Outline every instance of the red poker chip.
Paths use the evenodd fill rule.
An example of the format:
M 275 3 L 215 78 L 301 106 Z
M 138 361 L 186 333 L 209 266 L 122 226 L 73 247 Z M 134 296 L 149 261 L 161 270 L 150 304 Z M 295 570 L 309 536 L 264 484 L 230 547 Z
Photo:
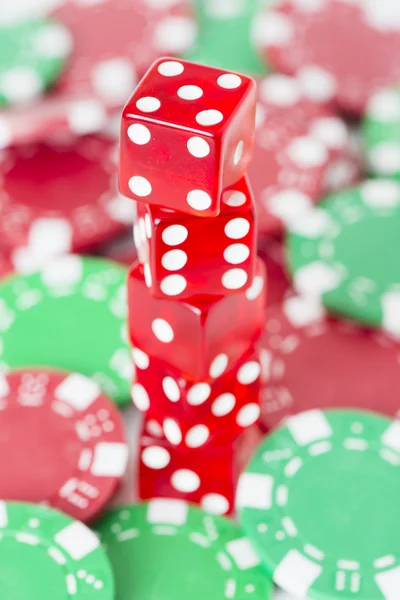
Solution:
M 107 113 L 123 106 L 142 75 L 152 62 L 160 56 L 181 53 L 192 45 L 195 29 L 189 11 L 190 3 L 186 0 L 176 0 L 172 2 L 155 2 L 151 0 L 97 0 L 93 2 L 82 2 L 78 0 L 62 0 L 52 15 L 68 28 L 73 38 L 73 53 L 57 85 L 48 95 L 36 103 L 22 108 L 0 111 L 0 146 L 43 140 L 59 130 L 68 130 L 80 135 L 101 130 L 105 124 Z
M 305 90 L 321 98 L 334 100 L 340 108 L 353 114 L 361 114 L 370 96 L 379 88 L 398 84 L 400 77 L 400 9 L 397 0 L 287 0 L 272 10 L 268 9 L 259 23 L 257 40 L 267 61 L 280 71 L 289 74 L 297 74 Z
M 352 323 L 327 317 L 321 306 L 308 299 L 294 296 L 268 310 L 265 330 L 261 342 L 261 363 L 263 368 L 264 384 L 261 396 L 262 408 L 261 422 L 264 429 L 273 428 L 287 417 L 306 410 L 344 407 L 362 409 L 384 413 L 392 417 L 400 416 L 400 402 L 396 388 L 400 375 L 400 345 L 380 332 L 363 329 Z
M 289 289 L 290 283 L 286 270 L 285 252 L 285 248 L 282 240 L 274 237 L 259 238 L 258 249 L 258 254 L 266 266 L 267 282 L 266 305 L 269 307 L 282 301 Z
M 314 204 L 318 202 L 327 191 L 348 186 L 359 178 L 359 164 L 351 145 L 351 140 L 348 128 L 342 119 L 337 116 L 323 103 L 317 101 L 303 93 L 298 81 L 294 78 L 283 75 L 272 75 L 259 82 L 259 98 L 255 139 L 254 157 L 249 169 L 249 176 L 258 209 L 258 222 L 259 232 L 263 234 L 276 234 L 280 233 Z
M 0 375 L 0 451 L 3 459 L 0 463 L 0 495 L 1 499 L 34 502 L 44 502 L 82 521 L 89 521 L 103 509 L 115 491 L 124 474 L 128 457 L 128 448 L 125 441 L 121 416 L 111 401 L 103 395 L 94 381 L 80 374 L 42 369 L 14 371 Z
M 16 271 L 27 272 L 38 269 L 49 256 L 75 251 L 82 252 L 107 240 L 124 230 L 133 220 L 133 203 L 117 193 L 116 176 L 116 143 L 98 136 L 86 136 L 65 142 L 20 146 L 4 151 L 0 158 L 0 177 L 2 181 L 0 192 L 0 236 L 3 244 L 9 251 L 11 261 Z

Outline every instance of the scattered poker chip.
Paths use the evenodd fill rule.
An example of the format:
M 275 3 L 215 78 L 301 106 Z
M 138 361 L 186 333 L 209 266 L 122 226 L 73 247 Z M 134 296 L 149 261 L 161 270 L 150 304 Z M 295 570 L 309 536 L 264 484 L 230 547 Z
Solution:
M 400 185 L 390 180 L 369 180 L 359 186 L 338 192 L 326 198 L 320 206 L 311 210 L 293 224 L 287 239 L 288 264 L 296 291 L 302 295 L 320 299 L 327 309 L 334 313 L 351 318 L 374 327 L 379 326 L 394 336 L 400 336 L 400 267 L 398 260 L 400 253 L 395 249 L 399 247 L 400 210 Z
M 85 136 L 62 142 L 21 146 L 4 151 L 0 159 L 0 176 L 2 183 L 0 194 L 0 234 L 2 241 L 10 250 L 10 259 L 16 271 L 25 273 L 35 271 L 48 261 L 49 257 L 74 251 L 81 252 L 113 237 L 133 222 L 134 212 L 132 202 L 118 193 L 115 173 L 116 145 L 114 141 L 98 136 Z
M 3 111 L 0 115 L 0 147 L 26 142 L 42 141 L 57 131 L 69 131 L 78 135 L 99 131 L 104 127 L 108 113 L 122 107 L 148 66 L 159 56 L 179 54 L 191 46 L 195 33 L 195 26 L 190 14 L 190 3 L 186 0 L 159 2 L 152 0 L 97 0 L 93 2 L 61 2 L 52 15 L 69 30 L 73 38 L 74 50 L 56 89 L 39 103 L 22 109 Z
M 196 10 L 196 20 L 198 28 L 198 36 L 194 47 L 186 53 L 185 58 L 192 61 L 229 70 L 253 74 L 264 74 L 266 70 L 252 42 L 252 33 L 253 23 L 257 24 L 258 12 L 257 2 L 250 2 L 246 0 L 236 0 L 229 2 L 225 0 L 197 0 L 195 4 Z
M 72 37 L 67 28 L 60 23 L 42 19 L 27 20 L 5 25 L 0 24 L 0 106 L 26 103 L 32 101 L 45 91 L 59 76 L 69 55 L 71 54 L 73 43 Z
M 272 236 L 269 236 L 264 238 L 260 238 L 258 242 L 258 255 L 266 265 L 267 283 L 267 290 L 266 299 L 268 307 L 281 302 L 289 288 L 290 284 L 288 276 L 286 272 L 285 248 L 283 242 L 279 239 Z
M 128 456 L 128 447 L 125 441 L 121 415 L 111 400 L 104 395 L 96 382 L 80 374 L 47 369 L 19 370 L 0 375 L 0 447 L 3 455 L 9 458 L 0 462 L 0 498 L 7 500 L 47 503 L 81 521 L 91 521 L 105 506 L 117 488 L 125 472 Z M 27 456 L 36 468 L 27 470 L 26 460 Z
M 130 403 L 130 382 L 134 371 L 126 334 L 126 269 L 118 264 L 102 259 L 67 255 L 52 261 L 35 274 L 7 278 L 0 285 L 0 371 L 12 368 L 39 367 L 45 366 L 79 372 L 95 380 L 106 394 L 118 404 Z
M 262 53 L 268 62 L 278 70 L 288 74 L 298 74 L 303 87 L 318 98 L 333 99 L 341 109 L 353 114 L 361 114 L 369 98 L 379 88 L 397 84 L 400 79 L 400 64 L 398 57 L 400 50 L 400 10 L 397 0 L 286 0 L 271 10 L 267 8 L 260 24 L 260 34 L 257 39 Z M 338 51 L 338 40 L 340 40 L 340 51 Z
M 381 332 L 364 329 L 353 323 L 328 317 L 321 305 L 308 298 L 292 296 L 284 300 L 281 305 L 272 306 L 268 309 L 265 331 L 261 340 L 261 363 L 264 367 L 263 388 L 261 396 L 261 423 L 264 429 L 271 429 L 292 415 L 306 410 L 344 407 L 365 409 L 384 413 L 392 417 L 400 417 L 400 402 L 392 390 L 400 375 L 400 345 Z M 312 377 L 304 377 L 310 364 L 312 367 Z
M 363 123 L 363 138 L 367 160 L 370 172 L 379 176 L 400 178 L 400 89 L 396 88 L 386 88 L 378 91 L 372 96 L 367 105 Z
M 1 583 L 1 590 L 3 598 L 28 598 L 32 600 L 41 600 L 45 598 L 60 600 L 71 598 L 78 600 L 114 600 L 114 581 L 110 563 L 96 535 L 82 523 L 72 519 L 68 516 L 55 510 L 34 504 L 6 502 L 0 501 L 0 561 L 2 566 Z
M 258 98 L 254 156 L 249 168 L 249 176 L 258 209 L 258 229 L 262 234 L 280 233 L 303 213 L 320 200 L 324 193 L 333 187 L 343 187 L 355 182 L 359 175 L 359 166 L 355 155 L 351 147 L 349 130 L 343 120 L 338 117 L 322 102 L 318 102 L 304 92 L 296 78 L 275 74 L 267 77 L 258 83 Z M 286 118 L 290 110 L 290 119 Z
M 205 599 L 219 600 L 229 594 L 244 598 L 248 596 L 256 600 L 268 600 L 272 592 L 272 583 L 259 565 L 259 560 L 248 540 L 234 523 L 222 517 L 211 516 L 181 500 L 167 499 L 154 499 L 147 503 L 126 505 L 109 512 L 96 528 L 114 570 L 117 596 L 119 600 L 146 600 L 151 596 L 155 598 L 173 598 L 177 600 L 186 600 L 189 596 L 195 600 Z
M 397 518 L 400 481 L 398 476 L 399 454 L 399 423 L 381 415 L 362 411 L 338 410 L 326 411 L 312 410 L 288 419 L 285 425 L 265 438 L 239 481 L 236 501 L 241 523 L 265 566 L 277 585 L 299 597 L 321 600 L 354 599 L 385 600 L 397 596 L 400 579 L 400 531 Z

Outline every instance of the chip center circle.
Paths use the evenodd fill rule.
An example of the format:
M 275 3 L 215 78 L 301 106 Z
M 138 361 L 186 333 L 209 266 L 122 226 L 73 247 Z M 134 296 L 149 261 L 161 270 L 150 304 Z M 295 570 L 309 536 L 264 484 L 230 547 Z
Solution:
M 190 597 L 215 599 L 223 596 L 225 587 L 229 574 L 224 572 L 217 560 L 216 553 L 211 551 L 208 544 L 201 545 L 202 536 L 198 533 L 199 541 L 191 543 L 188 537 L 196 538 L 196 531 L 192 533 L 166 533 L 151 537 L 151 543 L 141 545 L 140 552 L 135 552 L 135 541 L 132 541 L 132 548 L 128 542 L 124 544 L 125 552 L 119 552 L 118 561 L 113 564 L 116 574 L 116 582 L 122 581 L 125 589 L 120 592 L 123 598 L 135 597 L 139 600 L 143 600 L 148 597 L 150 588 L 154 598 L 165 599 L 174 598 L 178 600 L 186 600 Z M 135 570 L 131 569 L 131 562 L 132 552 L 135 557 Z M 171 573 L 180 573 L 179 578 L 171 577 Z M 114 554 L 110 551 L 111 559 Z M 200 568 L 193 568 L 196 564 Z
M 382 459 L 376 448 L 361 451 L 350 450 L 335 445 L 330 452 L 316 456 L 306 458 L 298 472 L 289 483 L 288 504 L 282 510 L 281 517 L 290 517 L 297 529 L 304 548 L 309 545 L 323 553 L 325 563 L 335 570 L 338 560 L 357 561 L 365 568 L 372 568 L 372 564 L 377 558 L 391 554 L 399 556 L 400 523 L 392 517 L 396 514 L 400 490 L 400 484 L 397 479 L 395 466 Z
M 79 218 L 85 220 L 84 208 L 90 206 L 91 202 L 98 201 L 108 188 L 112 189 L 110 183 L 111 176 L 93 159 L 84 155 L 84 148 L 75 150 L 67 146 L 54 147 L 43 144 L 31 155 L 19 157 L 7 173 L 4 186 L 6 194 L 11 198 L 18 198 L 18 203 L 28 207 L 36 212 L 39 218 L 44 211 L 44 216 L 56 218 L 61 216 L 71 218 L 75 225 L 80 225 Z M 86 216 L 86 227 L 90 227 L 89 212 Z M 62 211 L 58 208 L 60 204 L 60 198 L 64 199 Z M 81 206 L 82 215 L 73 212 Z M 49 186 L 49 171 L 53 177 Z M 103 154 L 106 154 L 108 148 L 104 147 Z M 95 141 L 93 147 L 96 151 Z
M 388 249 L 396 246 L 398 239 L 398 220 L 390 212 L 385 216 L 384 211 L 377 217 L 375 212 L 365 212 L 362 219 L 343 227 L 339 234 L 335 234 L 333 239 L 334 251 L 333 262 L 338 262 L 344 265 L 351 277 L 365 278 L 376 282 L 380 292 L 385 291 L 390 282 L 391 273 L 398 273 L 400 269 L 400 253 L 392 252 L 389 265 L 388 261 Z M 326 240 L 320 245 L 321 251 Z M 369 260 L 364 260 L 367 255 Z
M 30 407 L 22 406 L 0 412 L 0 455 L 8 458 L 0 461 L 0 497 L 10 499 L 32 502 L 40 502 L 54 498 L 64 484 L 71 478 L 76 476 L 76 467 L 79 463 L 79 458 L 83 445 L 75 431 L 74 420 L 64 417 L 49 409 L 48 404 L 41 407 L 34 406 Z

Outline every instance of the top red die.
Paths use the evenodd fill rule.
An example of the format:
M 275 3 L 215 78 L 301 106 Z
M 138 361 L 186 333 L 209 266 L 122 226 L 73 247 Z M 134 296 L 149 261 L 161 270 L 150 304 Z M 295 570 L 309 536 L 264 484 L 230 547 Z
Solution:
M 221 193 L 223 189 L 235 183 L 243 177 L 251 160 L 254 134 L 256 87 L 254 81 L 248 77 L 184 61 L 162 59 L 153 64 L 124 108 L 122 119 L 120 164 L 119 180 L 121 193 L 137 201 L 153 204 L 199 216 L 215 216 L 219 214 Z

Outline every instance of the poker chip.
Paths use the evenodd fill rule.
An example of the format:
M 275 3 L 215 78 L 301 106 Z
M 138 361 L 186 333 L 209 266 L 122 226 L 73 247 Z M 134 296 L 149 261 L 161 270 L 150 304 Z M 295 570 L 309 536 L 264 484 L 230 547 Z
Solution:
M 5 111 L 0 114 L 0 146 L 44 140 L 57 131 L 69 131 L 78 135 L 100 131 L 106 123 L 107 114 L 121 108 L 150 64 L 159 56 L 179 54 L 191 46 L 195 33 L 195 27 L 189 11 L 190 3 L 186 0 L 160 1 L 150 0 L 98 0 L 87 2 L 61 2 L 52 15 L 69 30 L 73 38 L 74 50 L 67 67 L 56 88 L 42 102 L 22 109 Z
M 366 409 L 384 413 L 392 417 L 400 417 L 400 403 L 392 389 L 400 375 L 400 345 L 381 332 L 364 329 L 349 321 L 339 320 L 328 317 L 321 305 L 308 298 L 292 296 L 284 300 L 281 305 L 269 307 L 264 334 L 261 340 L 261 363 L 263 367 L 263 387 L 261 397 L 261 423 L 264 429 L 271 429 L 292 415 L 311 409 L 339 408 L 343 407 Z M 312 367 L 312 377 L 304 377 L 310 364 Z
M 396 596 L 399 588 L 400 568 L 400 531 L 397 518 L 400 481 L 398 476 L 399 454 L 399 423 L 381 415 L 362 411 L 340 410 L 324 411 L 314 410 L 302 413 L 289 419 L 286 424 L 266 438 L 257 451 L 240 479 L 236 498 L 240 521 L 266 568 L 273 576 L 274 582 L 288 592 L 317 600 L 336 600 L 340 598 L 383 600 Z
M 54 600 L 73 598 L 77 600 L 114 600 L 114 582 L 110 563 L 96 535 L 82 523 L 48 507 L 25 503 L 13 503 L 0 501 L 0 561 L 2 566 L 1 589 L 4 598 L 28 598 L 32 600 L 42 600 L 50 597 Z
M 248 2 L 248 0 L 232 0 L 228 2 L 224 0 L 198 0 L 195 4 L 196 10 L 196 20 L 198 28 L 198 36 L 194 47 L 186 53 L 185 58 L 192 61 L 224 69 L 251 74 L 264 74 L 266 69 L 256 51 L 252 42 L 252 32 L 253 24 L 257 23 L 258 13 L 258 7 L 257 2 Z
M 16 147 L 4 152 L 0 159 L 0 175 L 2 182 L 0 193 L 0 234 L 3 244 L 10 248 L 10 259 L 16 271 L 25 273 L 37 270 L 53 255 L 84 251 L 115 236 L 133 222 L 133 203 L 117 193 L 116 172 L 116 143 L 99 136 L 85 136 L 64 142 Z
M 117 488 L 125 472 L 129 451 L 124 438 L 122 419 L 114 404 L 101 391 L 97 383 L 81 374 L 45 369 L 19 370 L 0 375 L 0 446 L 2 455 L 9 458 L 0 462 L 0 497 L 6 500 L 15 500 L 31 502 L 45 502 L 81 521 L 90 521 L 102 510 Z M 26 456 L 36 465 L 34 469 L 26 469 Z
M 21 104 L 29 102 L 36 98 L 57 79 L 64 66 L 66 60 L 72 51 L 73 41 L 68 29 L 61 24 L 50 20 L 37 19 L 23 21 L 5 25 L 0 24 L 0 106 L 11 104 Z
M 367 105 L 363 123 L 363 139 L 366 150 L 366 155 L 370 172 L 379 176 L 400 178 L 400 89 L 394 88 L 388 88 L 380 90 L 373 95 Z
M 315 208 L 294 223 L 287 239 L 288 264 L 296 291 L 303 295 L 319 298 L 330 311 L 375 327 L 379 326 L 394 336 L 400 336 L 400 266 L 396 263 L 400 253 L 395 251 L 399 243 L 398 233 L 400 225 L 400 185 L 389 180 L 369 180 L 359 186 L 330 195 L 319 207 Z
M 397 0 L 287 0 L 272 9 L 267 9 L 262 19 L 258 41 L 262 53 L 268 62 L 278 70 L 288 74 L 298 74 L 303 87 L 316 97 L 335 101 L 340 108 L 352 114 L 361 114 L 373 92 L 384 86 L 396 85 L 400 79 L 400 63 L 397 58 L 400 51 L 400 10 Z M 340 51 L 338 51 L 338 40 L 340 40 Z
M 126 268 L 104 259 L 66 255 L 50 262 L 39 272 L 24 276 L 13 276 L 0 283 L 0 371 L 15 368 L 47 366 L 81 373 L 95 380 L 105 393 L 118 404 L 130 403 L 130 382 L 134 371 L 126 334 Z
M 258 223 L 259 231 L 264 234 L 276 234 L 281 232 L 322 197 L 326 191 L 332 187 L 341 187 L 349 185 L 358 179 L 359 169 L 355 155 L 351 148 L 349 131 L 344 121 L 335 115 L 325 103 L 316 101 L 303 92 L 297 78 L 274 74 L 259 82 L 254 157 L 249 169 L 249 176 L 258 209 Z
M 240 597 L 250 596 L 255 599 L 266 600 L 271 596 L 272 584 L 259 565 L 259 560 L 248 540 L 234 523 L 221 517 L 211 516 L 181 500 L 165 499 L 154 499 L 147 503 L 126 505 L 109 512 L 96 528 L 114 569 L 117 597 L 121 600 L 129 600 L 134 597 L 138 600 L 147 600 L 149 596 L 179 600 L 191 597 L 195 600 L 203 599 L 218 600 L 230 593 Z

